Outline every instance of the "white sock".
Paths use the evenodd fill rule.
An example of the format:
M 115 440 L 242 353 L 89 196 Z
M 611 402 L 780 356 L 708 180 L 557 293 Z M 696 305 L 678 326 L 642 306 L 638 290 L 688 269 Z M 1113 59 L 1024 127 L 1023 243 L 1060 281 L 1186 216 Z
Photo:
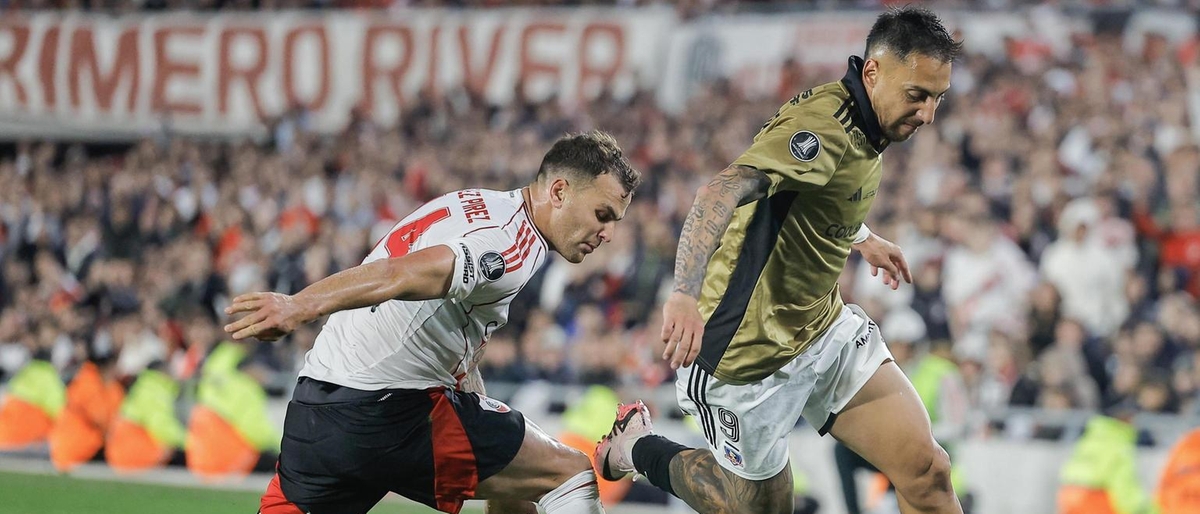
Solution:
M 537 502 L 546 514 L 605 514 L 600 501 L 595 473 L 591 470 L 586 470 L 572 477 L 556 488 L 545 495 Z

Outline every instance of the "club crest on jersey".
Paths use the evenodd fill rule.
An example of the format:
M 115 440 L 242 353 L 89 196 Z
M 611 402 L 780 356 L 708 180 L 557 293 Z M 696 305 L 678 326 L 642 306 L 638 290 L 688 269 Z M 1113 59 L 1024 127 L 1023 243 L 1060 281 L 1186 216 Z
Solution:
M 507 405 L 500 401 L 492 398 L 481 395 L 478 395 L 480 406 L 482 409 L 499 413 L 505 413 L 511 410 Z
M 481 273 L 487 280 L 492 281 L 498 280 L 504 275 L 506 266 L 504 258 L 498 252 L 490 251 L 481 255 L 479 259 L 479 269 Z
M 819 139 L 815 133 L 806 130 L 797 132 L 792 136 L 789 142 L 789 149 L 792 156 L 796 159 L 803 162 L 809 162 L 815 159 L 818 155 L 821 149 L 821 144 Z
M 740 452 L 730 444 L 726 443 L 724 446 L 724 457 L 734 466 L 740 468 L 744 468 L 744 458 Z

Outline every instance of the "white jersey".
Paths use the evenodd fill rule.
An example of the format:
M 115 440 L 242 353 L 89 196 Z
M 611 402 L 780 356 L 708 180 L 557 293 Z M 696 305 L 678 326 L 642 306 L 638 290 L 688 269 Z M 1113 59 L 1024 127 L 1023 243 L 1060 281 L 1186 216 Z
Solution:
M 397 388 L 418 389 L 440 386 L 457 387 L 459 380 L 477 365 L 491 332 L 507 323 L 510 302 L 547 259 L 547 244 L 534 226 L 521 191 L 498 191 L 470 189 L 450 193 L 432 200 L 395 225 L 365 258 L 364 263 L 396 257 L 437 245 L 447 245 L 455 254 L 454 276 L 444 299 L 421 301 L 390 300 L 375 306 L 331 314 L 306 356 L 300 375 L 360 390 L 373 390 Z

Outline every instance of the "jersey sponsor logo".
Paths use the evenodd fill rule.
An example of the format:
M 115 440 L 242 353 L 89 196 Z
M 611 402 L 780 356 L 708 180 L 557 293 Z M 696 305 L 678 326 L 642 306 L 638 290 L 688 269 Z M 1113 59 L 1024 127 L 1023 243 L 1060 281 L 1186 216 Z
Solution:
M 797 132 L 792 136 L 789 142 L 789 149 L 792 156 L 802 162 L 809 162 L 815 159 L 820 152 L 821 146 L 819 138 L 813 132 L 805 130 Z
M 500 413 L 508 413 L 511 409 L 506 404 L 498 400 L 488 397 L 482 395 L 478 395 L 480 407 L 485 410 Z
M 861 227 L 861 223 L 850 225 L 843 225 L 834 223 L 826 227 L 826 228 L 823 232 L 826 237 L 833 238 L 845 238 L 855 236 Z
M 464 265 L 462 277 L 462 283 L 467 284 L 474 280 L 475 276 L 475 267 L 470 250 L 465 244 L 459 243 L 464 256 Z
M 483 276 L 490 281 L 494 281 L 499 279 L 505 274 L 505 260 L 498 252 L 490 251 L 481 255 L 479 259 L 479 269 Z

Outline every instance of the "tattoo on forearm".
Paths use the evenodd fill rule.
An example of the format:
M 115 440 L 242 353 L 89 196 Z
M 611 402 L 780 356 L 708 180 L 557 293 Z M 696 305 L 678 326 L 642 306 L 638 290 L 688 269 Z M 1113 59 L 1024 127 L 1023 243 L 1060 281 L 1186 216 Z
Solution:
M 675 262 L 675 285 L 674 290 L 698 298 L 709 260 L 730 222 L 737 207 L 762 198 L 767 192 L 769 180 L 762 171 L 742 166 L 731 166 L 716 176 L 706 187 L 705 193 L 698 195 L 683 225 Z
M 670 471 L 671 485 L 677 496 L 698 512 L 709 513 L 759 512 L 770 513 L 791 512 L 792 498 L 792 477 L 787 470 L 767 480 L 753 481 L 736 476 L 720 467 L 712 453 L 702 448 L 680 453 L 671 460 Z

